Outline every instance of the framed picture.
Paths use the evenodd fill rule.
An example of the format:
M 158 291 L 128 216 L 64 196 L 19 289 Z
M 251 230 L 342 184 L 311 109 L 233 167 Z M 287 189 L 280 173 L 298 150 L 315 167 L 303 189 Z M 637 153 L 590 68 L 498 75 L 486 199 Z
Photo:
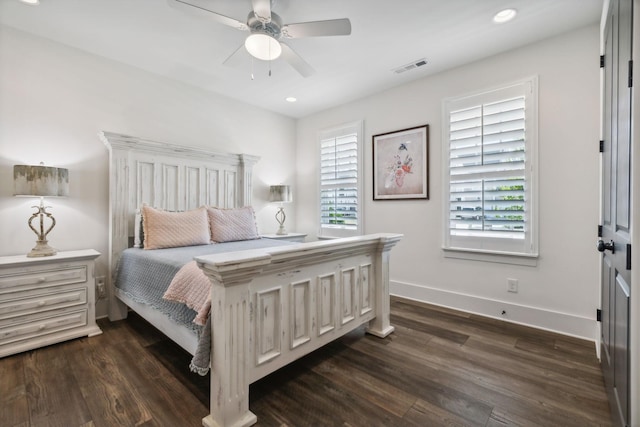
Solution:
M 429 144 L 428 135 L 428 124 L 417 127 L 380 134 L 373 136 L 373 200 L 425 199 L 429 198 L 428 185 L 428 148 Z

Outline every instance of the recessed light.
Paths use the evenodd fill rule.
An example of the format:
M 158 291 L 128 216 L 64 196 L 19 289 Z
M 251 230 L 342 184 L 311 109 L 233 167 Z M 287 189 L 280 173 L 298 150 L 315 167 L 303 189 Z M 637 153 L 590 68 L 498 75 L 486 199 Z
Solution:
M 22 3 L 30 5 L 39 5 L 39 0 L 20 0 Z
M 505 10 L 500 11 L 494 15 L 493 20 L 496 23 L 503 23 L 507 22 L 511 20 L 516 16 L 517 12 L 515 9 L 503 9 Z
M 286 101 L 292 103 L 296 102 L 297 100 L 297 98 L 293 97 L 290 96 L 290 97 L 285 98 Z

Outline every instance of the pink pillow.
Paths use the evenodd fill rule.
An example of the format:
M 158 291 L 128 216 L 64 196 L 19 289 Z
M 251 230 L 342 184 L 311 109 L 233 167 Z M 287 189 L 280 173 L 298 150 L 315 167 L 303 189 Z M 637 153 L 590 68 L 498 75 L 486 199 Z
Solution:
M 260 238 L 256 224 L 255 213 L 252 207 L 248 206 L 247 207 L 231 209 L 208 208 L 208 213 L 211 232 L 211 239 L 215 242 L 222 242 L 257 239 Z
M 142 211 L 144 238 L 144 249 L 155 249 L 188 246 L 210 244 L 210 236 L 208 219 L 206 207 L 201 207 L 193 210 L 182 212 L 174 212 L 159 210 L 143 204 Z

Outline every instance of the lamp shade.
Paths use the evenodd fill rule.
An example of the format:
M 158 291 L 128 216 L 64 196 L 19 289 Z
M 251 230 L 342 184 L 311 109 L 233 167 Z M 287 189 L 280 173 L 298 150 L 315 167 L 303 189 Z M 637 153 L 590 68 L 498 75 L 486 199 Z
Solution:
M 59 168 L 43 166 L 14 165 L 14 195 L 19 196 L 61 197 L 68 196 L 69 190 L 69 185 L 68 170 L 64 168 Z
M 269 201 L 274 202 L 292 202 L 292 195 L 291 190 L 289 185 L 271 185 L 270 188 L 270 192 Z

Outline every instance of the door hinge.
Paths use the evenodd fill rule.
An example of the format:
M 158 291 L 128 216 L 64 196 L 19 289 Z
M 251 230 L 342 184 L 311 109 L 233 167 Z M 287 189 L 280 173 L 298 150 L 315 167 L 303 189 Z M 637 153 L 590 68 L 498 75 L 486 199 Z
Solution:
M 600 68 L 604 68 L 605 66 L 605 57 L 604 55 L 600 55 Z
M 597 236 L 598 237 L 602 237 L 603 235 L 603 227 L 602 225 L 598 225 Z
M 599 322 L 603 321 L 602 320 L 602 311 L 601 309 L 597 309 L 596 314 L 596 320 Z
M 628 87 L 631 88 L 633 87 L 633 60 L 630 60 L 628 64 Z
M 626 268 L 627 270 L 631 270 L 631 249 L 631 244 L 627 244 L 626 247 Z
M 600 140 L 599 143 L 599 152 L 602 153 L 604 152 L 604 140 Z

